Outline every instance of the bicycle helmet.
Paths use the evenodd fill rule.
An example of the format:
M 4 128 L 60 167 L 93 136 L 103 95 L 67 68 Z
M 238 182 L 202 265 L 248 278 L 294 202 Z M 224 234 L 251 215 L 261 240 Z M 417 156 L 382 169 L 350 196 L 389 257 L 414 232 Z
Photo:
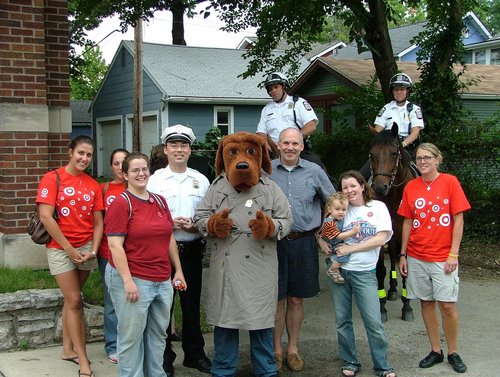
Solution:
M 274 72 L 270 74 L 269 74 L 264 83 L 264 85 L 267 91 L 268 91 L 269 86 L 276 84 L 282 84 L 286 92 L 289 88 L 289 83 L 287 77 L 283 74 L 278 72 Z
M 390 85 L 389 85 L 391 89 L 395 87 L 402 87 L 407 88 L 411 90 L 413 85 L 411 78 L 406 74 L 402 73 L 399 73 L 391 77 L 390 81 Z

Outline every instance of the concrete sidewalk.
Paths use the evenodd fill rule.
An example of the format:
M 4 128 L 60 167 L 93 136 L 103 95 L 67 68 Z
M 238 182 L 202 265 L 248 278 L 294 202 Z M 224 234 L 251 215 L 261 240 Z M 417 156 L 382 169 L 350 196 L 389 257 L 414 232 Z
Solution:
M 462 279 L 459 306 L 460 320 L 459 351 L 468 367 L 466 377 L 500 377 L 500 317 L 498 307 L 500 282 L 475 281 Z M 322 266 L 320 276 L 321 294 L 305 301 L 305 318 L 298 349 L 305 362 L 305 368 L 303 372 L 293 373 L 285 368 L 281 376 L 326 377 L 331 376 L 340 376 L 340 366 L 332 303 L 326 277 Z M 389 362 L 395 369 L 399 377 L 409 377 L 458 376 L 446 361 L 429 369 L 418 369 L 418 363 L 430 350 L 420 314 L 419 303 L 411 302 L 415 313 L 415 321 L 411 323 L 400 320 L 401 302 L 388 302 L 389 320 L 385 325 L 389 346 Z M 61 346 L 42 349 L 4 353 L 0 353 L 0 377 L 29 377 L 40 376 L 63 377 L 77 377 L 78 368 L 76 365 L 60 360 Z M 117 367 L 108 362 L 101 343 L 94 343 L 87 346 L 88 351 L 96 377 L 117 376 Z M 358 376 L 363 377 L 374 376 L 365 333 L 356 308 L 354 314 L 358 350 L 363 367 Z M 238 377 L 252 377 L 247 334 L 242 331 Z M 208 376 L 195 370 L 182 366 L 183 355 L 178 342 L 174 342 L 174 348 L 178 356 L 175 365 L 175 377 Z M 213 353 L 212 335 L 208 333 L 205 337 L 207 345 L 206 349 L 209 356 Z

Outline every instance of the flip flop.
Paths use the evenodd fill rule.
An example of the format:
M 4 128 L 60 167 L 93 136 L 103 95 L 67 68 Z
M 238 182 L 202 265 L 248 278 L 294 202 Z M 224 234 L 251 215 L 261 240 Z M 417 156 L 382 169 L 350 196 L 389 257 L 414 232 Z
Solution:
M 74 357 L 65 358 L 61 357 L 61 360 L 73 363 L 76 365 L 79 365 L 78 358 L 78 356 L 74 356 Z

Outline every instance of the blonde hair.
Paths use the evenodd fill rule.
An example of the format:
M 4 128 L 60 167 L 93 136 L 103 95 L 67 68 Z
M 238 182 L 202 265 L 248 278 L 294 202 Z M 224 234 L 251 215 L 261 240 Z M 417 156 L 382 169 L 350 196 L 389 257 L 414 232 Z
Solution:
M 435 144 L 426 142 L 419 145 L 416 150 L 415 155 L 418 151 L 420 149 L 424 150 L 430 153 L 437 159 L 439 165 L 443 162 L 443 157 L 441 152 L 437 146 Z
M 324 213 L 324 217 L 326 217 L 330 214 L 329 212 L 329 208 L 335 200 L 336 200 L 342 203 L 346 203 L 349 204 L 349 202 L 348 198 L 346 194 L 340 191 L 339 191 L 332 193 L 328 198 L 325 204 Z

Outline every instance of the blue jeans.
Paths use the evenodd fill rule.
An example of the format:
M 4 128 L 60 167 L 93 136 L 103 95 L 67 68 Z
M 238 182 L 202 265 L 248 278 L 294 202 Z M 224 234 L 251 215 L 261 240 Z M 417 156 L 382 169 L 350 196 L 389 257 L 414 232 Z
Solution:
M 239 330 L 219 327 L 214 327 L 214 353 L 211 371 L 213 377 L 232 377 L 236 376 L 238 360 Z M 254 373 L 256 377 L 272 377 L 277 376 L 277 365 L 274 358 L 273 343 L 273 328 L 268 329 L 254 330 L 249 330 L 251 356 Z
M 138 288 L 140 299 L 136 302 L 131 302 L 126 299 L 123 281 L 117 270 L 108 264 L 106 271 L 106 281 L 116 312 L 118 320 L 118 368 L 120 377 L 165 377 L 166 375 L 163 369 L 163 356 L 165 345 L 166 330 L 170 320 L 170 312 L 173 296 L 173 288 L 170 280 L 161 282 L 154 282 L 132 277 Z
M 115 311 L 107 285 L 105 282 L 105 271 L 108 264 L 108 260 L 104 258 L 98 257 L 98 265 L 99 269 L 102 279 L 104 299 L 104 327 L 105 347 L 105 351 L 108 355 L 112 354 L 116 354 L 117 350 L 117 319 Z
M 381 320 L 379 300 L 377 290 L 377 283 L 375 271 L 350 271 L 342 269 L 342 274 L 345 280 L 345 284 L 336 284 L 329 280 L 330 287 L 334 304 L 339 347 L 340 358 L 344 361 L 343 367 L 350 367 L 356 370 L 360 369 L 361 365 L 358 359 L 356 349 L 352 318 L 352 301 L 353 295 L 361 315 L 367 336 L 374 370 L 377 375 L 386 371 L 392 371 L 387 360 L 387 342 L 384 329 Z

